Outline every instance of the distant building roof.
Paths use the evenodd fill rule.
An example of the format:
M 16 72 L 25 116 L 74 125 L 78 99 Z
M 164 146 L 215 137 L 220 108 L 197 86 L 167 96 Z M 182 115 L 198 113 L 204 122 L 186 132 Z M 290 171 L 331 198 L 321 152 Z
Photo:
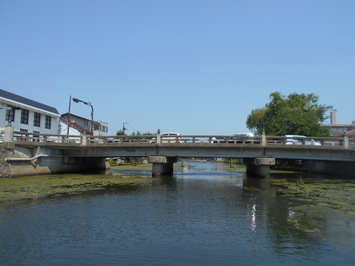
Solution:
M 345 133 L 349 136 L 355 136 L 355 129 L 351 130 L 350 130 Z
M 44 110 L 52 113 L 59 114 L 56 108 L 40 103 L 29 99 L 0 89 L 0 98 L 3 98 L 11 100 L 17 102 Z
M 321 124 L 322 127 L 331 128 L 355 128 L 355 124 L 353 123 L 351 124 Z
M 68 115 L 72 118 L 74 117 L 87 121 L 91 121 L 91 119 L 86 118 L 76 115 L 72 113 L 70 113 L 66 112 L 68 113 L 61 114 L 61 118 L 63 121 L 65 117 L 66 118 Z
M 90 122 L 92 120 L 90 119 L 89 119 L 76 115 L 72 113 L 69 114 L 68 112 L 61 115 L 61 117 L 62 120 L 67 120 L 68 114 L 71 118 L 71 119 L 76 117 L 77 118 L 82 119 L 82 120 Z M 99 124 L 108 124 L 107 122 L 95 120 L 92 122 Z
M 91 131 L 87 129 L 86 129 L 79 125 L 73 122 L 69 122 L 69 126 L 70 126 L 81 132 L 91 133 Z M 64 119 L 60 118 L 60 122 L 64 123 L 64 124 L 68 125 L 68 121 L 67 121 Z

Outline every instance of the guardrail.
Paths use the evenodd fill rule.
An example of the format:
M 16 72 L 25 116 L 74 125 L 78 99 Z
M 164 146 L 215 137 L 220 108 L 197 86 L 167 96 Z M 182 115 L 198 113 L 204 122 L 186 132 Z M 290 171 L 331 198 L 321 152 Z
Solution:
M 307 146 L 336 147 L 355 148 L 355 137 L 308 137 L 305 139 L 300 139 L 295 143 L 290 143 L 288 138 L 284 136 L 259 136 L 253 137 L 218 135 L 182 135 L 176 136 L 148 135 L 127 136 L 121 135 L 114 136 L 62 135 L 35 133 L 16 131 L 12 132 L 12 137 L 6 137 L 4 131 L 0 131 L 0 143 L 5 141 L 6 139 L 16 143 L 43 143 L 56 145 L 56 144 L 79 145 L 83 146 L 98 145 L 119 145 L 125 143 L 143 143 L 152 145 L 177 144 L 208 144 L 231 145 L 259 145 L 266 146 L 283 145 L 296 146 L 294 145 Z

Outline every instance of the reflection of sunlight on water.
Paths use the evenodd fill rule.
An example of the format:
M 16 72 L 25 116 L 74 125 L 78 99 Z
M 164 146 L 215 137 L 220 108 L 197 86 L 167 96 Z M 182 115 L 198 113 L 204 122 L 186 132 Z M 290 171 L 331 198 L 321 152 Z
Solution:
M 182 172 L 188 172 L 189 170 L 189 165 L 184 163 L 182 163 Z
M 288 219 L 292 219 L 294 217 L 295 213 L 290 207 L 288 210 Z
M 250 209 L 251 221 L 251 225 L 250 227 L 255 233 L 256 229 L 256 204 L 253 204 L 251 210 Z

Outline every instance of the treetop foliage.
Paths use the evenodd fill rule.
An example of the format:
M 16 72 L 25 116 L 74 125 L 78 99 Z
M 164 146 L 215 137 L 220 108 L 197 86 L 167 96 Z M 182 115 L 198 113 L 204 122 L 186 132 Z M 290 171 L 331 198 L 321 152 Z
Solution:
M 290 134 L 312 136 L 328 136 L 330 132 L 326 129 L 321 127 L 320 124 L 328 117 L 324 114 L 329 110 L 333 110 L 333 106 L 321 105 L 317 103 L 319 98 L 319 97 L 312 93 L 308 94 L 301 94 L 293 93 L 285 97 L 278 92 L 274 92 L 270 94 L 271 101 L 266 104 L 264 108 L 254 109 L 248 117 L 246 123 L 249 129 L 260 135 L 264 132 L 267 135 L 273 135 L 278 136 Z
M 142 133 L 139 131 L 135 131 L 137 132 L 132 132 L 131 135 L 132 136 L 148 135 L 155 135 L 149 132 L 143 133 Z M 127 135 L 125 131 L 124 130 L 121 130 L 117 131 L 116 135 Z

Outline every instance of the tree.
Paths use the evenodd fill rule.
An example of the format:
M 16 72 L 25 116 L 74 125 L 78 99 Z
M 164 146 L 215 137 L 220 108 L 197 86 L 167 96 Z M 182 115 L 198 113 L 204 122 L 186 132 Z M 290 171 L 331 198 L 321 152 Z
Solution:
M 125 131 L 124 130 L 121 130 L 117 131 L 116 135 L 120 136 L 125 135 L 126 135 Z
M 132 132 L 132 134 L 130 135 L 134 136 L 149 135 L 155 135 L 149 132 L 143 133 L 139 132 L 141 131 L 135 131 L 137 132 Z
M 258 134 L 262 134 L 263 132 L 267 135 L 273 135 L 277 136 L 291 134 L 295 134 L 311 136 L 328 136 L 330 131 L 320 126 L 320 125 L 327 117 L 325 112 L 334 108 L 332 106 L 322 105 L 318 105 L 318 97 L 312 93 L 310 94 L 301 94 L 293 93 L 286 97 L 277 92 L 275 92 L 270 94 L 271 101 L 263 108 L 259 109 L 254 109 L 248 117 L 246 123 L 248 128 Z

